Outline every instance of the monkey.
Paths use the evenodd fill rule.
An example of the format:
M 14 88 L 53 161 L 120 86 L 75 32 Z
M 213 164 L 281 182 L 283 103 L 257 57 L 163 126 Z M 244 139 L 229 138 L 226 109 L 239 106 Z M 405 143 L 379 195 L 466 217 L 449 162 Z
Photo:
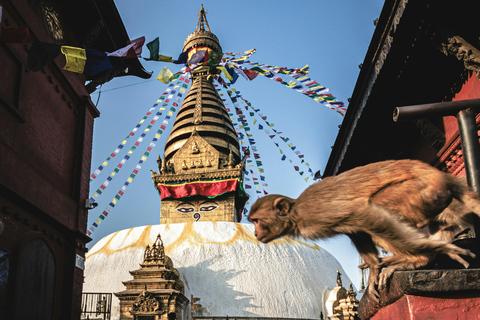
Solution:
M 370 270 L 368 289 L 378 299 L 376 285 L 380 289 L 386 286 L 388 278 L 397 270 L 413 270 L 424 266 L 434 259 L 435 254 L 445 254 L 462 264 L 467 268 L 469 264 L 461 256 L 476 257 L 472 252 L 445 241 L 429 239 L 419 231 L 419 226 L 426 226 L 444 211 L 454 199 L 476 214 L 480 216 L 480 202 L 478 194 L 449 174 L 441 171 L 421 161 L 408 159 L 381 161 L 352 169 L 335 176 L 327 177 L 304 190 L 297 199 L 276 194 L 268 195 L 258 199 L 252 206 L 248 218 L 255 226 L 255 235 L 258 241 L 266 243 L 287 235 L 312 239 L 328 238 L 342 233 L 349 237 Z M 393 256 L 379 259 L 376 243 L 382 244 Z M 455 212 L 451 210 L 449 214 L 455 216 Z

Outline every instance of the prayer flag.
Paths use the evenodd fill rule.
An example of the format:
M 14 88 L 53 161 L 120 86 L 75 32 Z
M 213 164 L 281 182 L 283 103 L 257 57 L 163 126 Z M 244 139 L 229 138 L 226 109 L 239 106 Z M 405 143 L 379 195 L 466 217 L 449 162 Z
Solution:
M 132 44 L 134 45 L 127 51 L 126 58 L 141 58 L 142 50 L 142 48 L 145 42 L 145 37 L 143 36 L 136 39 L 127 41 L 127 44 L 131 45 Z
M 73 72 L 82 73 L 84 69 L 86 61 L 86 53 L 85 49 L 67 46 L 62 46 L 61 51 L 65 56 L 66 60 L 66 64 L 63 69 Z
M 129 50 L 132 48 L 133 48 L 134 44 L 133 43 L 128 45 L 113 52 L 109 53 L 107 53 L 107 56 L 118 57 L 122 57 L 126 58 Z
M 146 60 L 152 60 L 157 61 L 159 56 L 159 49 L 160 45 L 159 38 L 157 37 L 146 45 L 149 50 L 150 54 L 150 57 L 148 58 L 143 58 Z
M 210 51 L 208 55 L 207 65 L 210 66 L 214 66 L 218 65 L 221 61 L 223 54 L 220 52 L 214 51 Z
M 173 58 L 172 57 L 159 54 L 158 57 L 158 61 L 169 62 L 174 62 Z
M 188 62 L 188 64 L 199 64 L 205 58 L 207 51 L 205 50 L 201 50 L 199 51 L 198 51 L 193 54 Z
M 92 78 L 101 72 L 113 68 L 113 67 L 106 53 L 102 52 L 93 49 L 85 48 L 86 54 L 86 61 L 85 65 L 84 72 L 88 80 Z
M 48 43 L 34 42 L 28 52 L 27 65 L 27 69 L 35 72 L 39 71 L 55 59 L 61 53 L 60 49 L 60 45 Z
M 182 52 L 179 56 L 179 58 L 177 60 L 173 61 L 173 63 L 178 64 L 183 64 L 187 62 L 188 56 L 188 52 Z
M 3 24 L 1 24 L 0 28 L 0 42 L 11 43 L 27 43 L 31 42 L 31 39 L 28 26 L 24 25 L 19 27 L 7 26 Z
M 166 67 L 164 67 L 160 72 L 156 79 L 160 81 L 161 82 L 166 84 L 170 82 L 170 79 L 173 75 L 171 71 Z

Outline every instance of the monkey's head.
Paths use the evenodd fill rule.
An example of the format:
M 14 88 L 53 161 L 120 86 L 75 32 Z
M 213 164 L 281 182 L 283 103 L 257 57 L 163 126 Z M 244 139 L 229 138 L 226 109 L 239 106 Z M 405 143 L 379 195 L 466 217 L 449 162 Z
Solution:
M 294 199 L 280 195 L 268 195 L 257 200 L 252 207 L 248 219 L 251 222 L 255 225 L 255 235 L 258 240 L 264 243 L 266 243 L 288 234 L 293 234 L 293 221 L 291 211 L 295 201 Z

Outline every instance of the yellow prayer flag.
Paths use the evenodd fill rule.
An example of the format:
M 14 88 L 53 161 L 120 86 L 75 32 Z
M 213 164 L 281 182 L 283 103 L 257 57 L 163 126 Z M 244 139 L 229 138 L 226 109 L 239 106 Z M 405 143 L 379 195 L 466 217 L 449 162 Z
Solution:
M 117 201 L 114 197 L 112 200 L 112 203 L 116 204 L 117 202 Z
M 288 87 L 290 88 L 296 85 L 298 83 L 292 80 L 291 79 L 287 86 Z
M 181 88 L 180 91 L 181 93 L 185 93 L 186 89 L 185 91 L 185 88 Z
M 158 61 L 169 62 L 174 62 L 174 59 L 172 57 L 159 54 L 158 57 Z
M 102 224 L 101 223 L 100 219 L 96 219 L 96 221 L 94 221 L 98 224 Z
M 107 160 L 106 162 L 105 160 L 102 164 L 102 166 L 107 166 L 108 164 Z
M 125 140 L 123 140 L 121 144 L 124 145 L 125 145 L 127 141 Z
M 274 123 L 269 123 L 269 127 L 273 127 L 274 125 Z
M 222 71 L 225 77 L 230 80 L 232 81 L 233 79 L 232 77 L 226 69 L 225 67 L 221 66 L 217 66 L 216 68 Z
M 144 155 L 143 157 L 142 155 L 141 160 L 146 161 L 147 159 Z
M 173 112 L 171 111 L 170 110 L 167 114 L 167 115 L 172 116 L 173 116 Z
M 96 193 L 93 194 L 94 197 L 98 197 L 98 194 Z
M 164 111 L 165 109 L 166 108 L 162 107 L 158 110 Z
M 66 60 L 66 64 L 63 69 L 73 72 L 80 73 L 84 71 L 86 60 L 86 54 L 85 49 L 67 46 L 61 46 L 61 51 L 65 56 Z
M 156 79 L 160 81 L 161 82 L 166 84 L 170 82 L 170 78 L 174 75 L 173 74 L 168 68 L 169 67 L 164 67 L 160 72 Z
M 127 182 L 129 182 L 129 183 L 133 181 L 132 178 L 128 177 L 130 178 L 127 178 Z
M 257 121 L 258 120 L 254 118 L 253 123 L 253 125 L 255 125 Z

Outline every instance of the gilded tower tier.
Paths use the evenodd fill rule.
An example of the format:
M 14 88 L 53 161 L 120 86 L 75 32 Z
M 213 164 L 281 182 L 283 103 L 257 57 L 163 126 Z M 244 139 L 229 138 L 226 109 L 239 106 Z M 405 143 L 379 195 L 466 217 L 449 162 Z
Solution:
M 236 133 L 222 100 L 213 84 L 214 76 L 220 72 L 216 67 L 222 55 L 222 49 L 216 36 L 211 32 L 202 6 L 195 31 L 186 38 L 182 51 L 188 55 L 188 62 L 195 54 L 204 58 L 198 63 L 187 65 L 191 68 L 192 84 L 183 101 L 166 144 L 163 159 L 158 158 L 158 173 L 152 172 L 152 179 L 161 196 L 161 223 L 176 223 L 194 221 L 240 221 L 243 209 L 247 196 L 243 189 L 243 178 L 244 166 Z

